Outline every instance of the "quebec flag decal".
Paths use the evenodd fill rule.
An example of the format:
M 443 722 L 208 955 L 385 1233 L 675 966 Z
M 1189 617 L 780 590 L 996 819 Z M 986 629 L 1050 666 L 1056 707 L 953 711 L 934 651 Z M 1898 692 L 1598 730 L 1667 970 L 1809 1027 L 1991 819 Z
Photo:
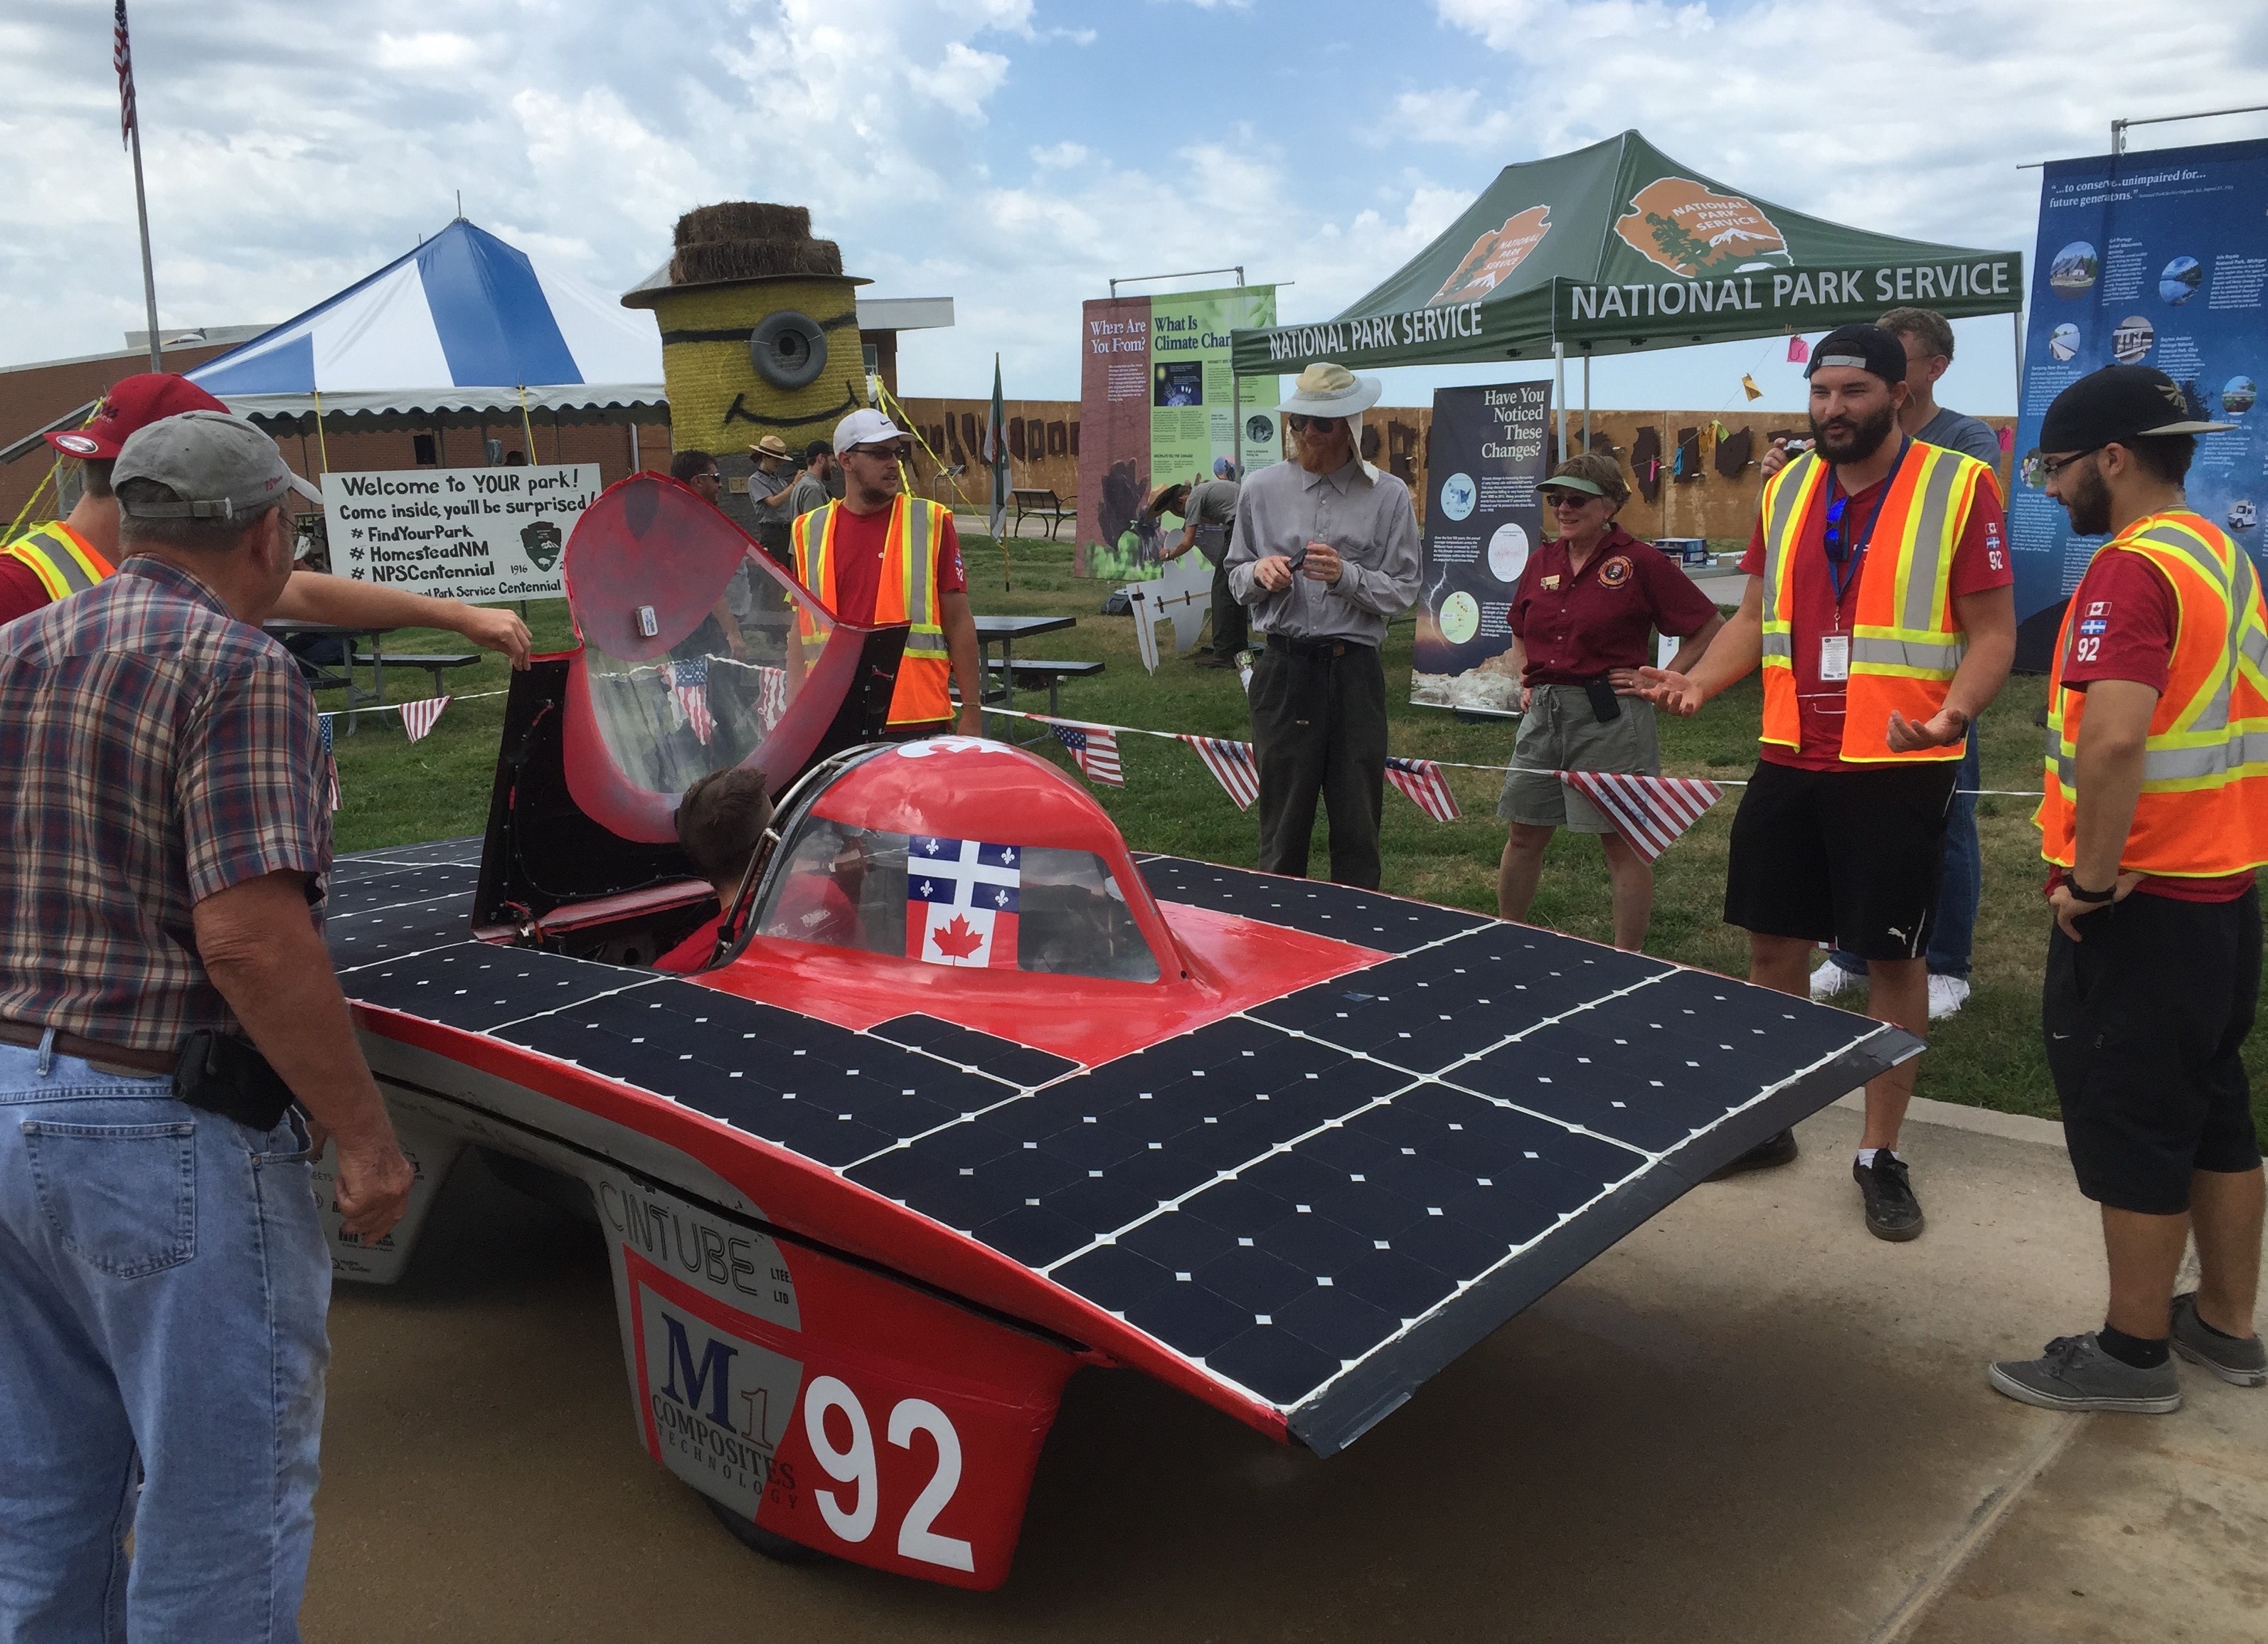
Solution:
M 1017 846 L 914 836 L 908 840 L 908 955 L 934 964 L 1014 969 L 1017 965 L 1018 903 L 1022 852 Z

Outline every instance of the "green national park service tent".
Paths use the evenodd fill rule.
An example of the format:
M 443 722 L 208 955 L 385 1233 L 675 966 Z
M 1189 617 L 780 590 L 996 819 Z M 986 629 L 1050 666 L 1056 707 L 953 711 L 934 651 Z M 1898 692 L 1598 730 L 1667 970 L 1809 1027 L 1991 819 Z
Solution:
M 1562 156 L 1506 167 L 1470 208 L 1416 258 L 1331 321 L 1234 332 L 1233 366 L 1240 376 L 1293 372 L 1321 358 L 1358 368 L 1597 355 L 1823 329 L 1911 303 L 1955 318 L 2020 311 L 2023 298 L 2021 253 L 1932 244 L 1851 229 L 1741 193 L 1670 159 L 1634 131 Z

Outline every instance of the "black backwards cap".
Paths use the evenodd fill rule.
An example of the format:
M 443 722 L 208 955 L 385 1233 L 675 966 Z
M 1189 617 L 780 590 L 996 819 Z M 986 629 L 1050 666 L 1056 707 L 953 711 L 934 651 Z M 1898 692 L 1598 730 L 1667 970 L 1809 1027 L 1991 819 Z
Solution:
M 1834 329 L 1814 347 L 1805 373 L 1807 379 L 1824 366 L 1864 369 L 1889 384 L 1905 381 L 1908 364 L 1904 344 L 1896 334 L 1872 323 L 1852 323 Z
M 2089 451 L 2111 443 L 2128 444 L 2137 439 L 2225 431 L 2237 425 L 2195 418 L 2183 390 L 2162 371 L 2142 365 L 2108 365 L 2079 380 L 2059 394 L 2044 416 L 2039 436 L 2039 449 L 2047 452 Z

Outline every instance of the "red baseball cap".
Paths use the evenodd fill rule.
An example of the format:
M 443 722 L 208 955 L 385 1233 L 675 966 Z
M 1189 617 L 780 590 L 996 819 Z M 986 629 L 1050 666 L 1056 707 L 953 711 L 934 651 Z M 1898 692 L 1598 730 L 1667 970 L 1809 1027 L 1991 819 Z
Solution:
M 192 410 L 227 411 L 224 402 L 177 373 L 150 372 L 129 376 L 112 386 L 92 419 L 83 428 L 48 432 L 44 438 L 64 457 L 99 461 L 115 460 L 128 438 L 153 422 Z

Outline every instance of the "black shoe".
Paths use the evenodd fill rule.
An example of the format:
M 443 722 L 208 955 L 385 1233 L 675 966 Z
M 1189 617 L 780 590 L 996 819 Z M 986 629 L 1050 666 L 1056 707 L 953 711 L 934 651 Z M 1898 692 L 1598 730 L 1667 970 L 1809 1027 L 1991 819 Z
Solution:
M 1715 1182 L 1753 1170 L 1781 1167 L 1794 1161 L 1800 1149 L 1791 1128 L 1777 1133 L 1721 1167 L 1704 1180 Z
M 1871 1166 L 1854 1161 L 1853 1174 L 1863 1192 L 1866 1226 L 1875 1237 L 1892 1242 L 1909 1242 L 1923 1232 L 1926 1220 L 1910 1184 L 1908 1165 L 1886 1150 L 1878 1150 Z
M 1193 665 L 1199 667 L 1216 669 L 1233 669 L 1235 666 L 1233 657 L 1226 657 L 1209 652 L 1201 653 L 1193 660 Z

